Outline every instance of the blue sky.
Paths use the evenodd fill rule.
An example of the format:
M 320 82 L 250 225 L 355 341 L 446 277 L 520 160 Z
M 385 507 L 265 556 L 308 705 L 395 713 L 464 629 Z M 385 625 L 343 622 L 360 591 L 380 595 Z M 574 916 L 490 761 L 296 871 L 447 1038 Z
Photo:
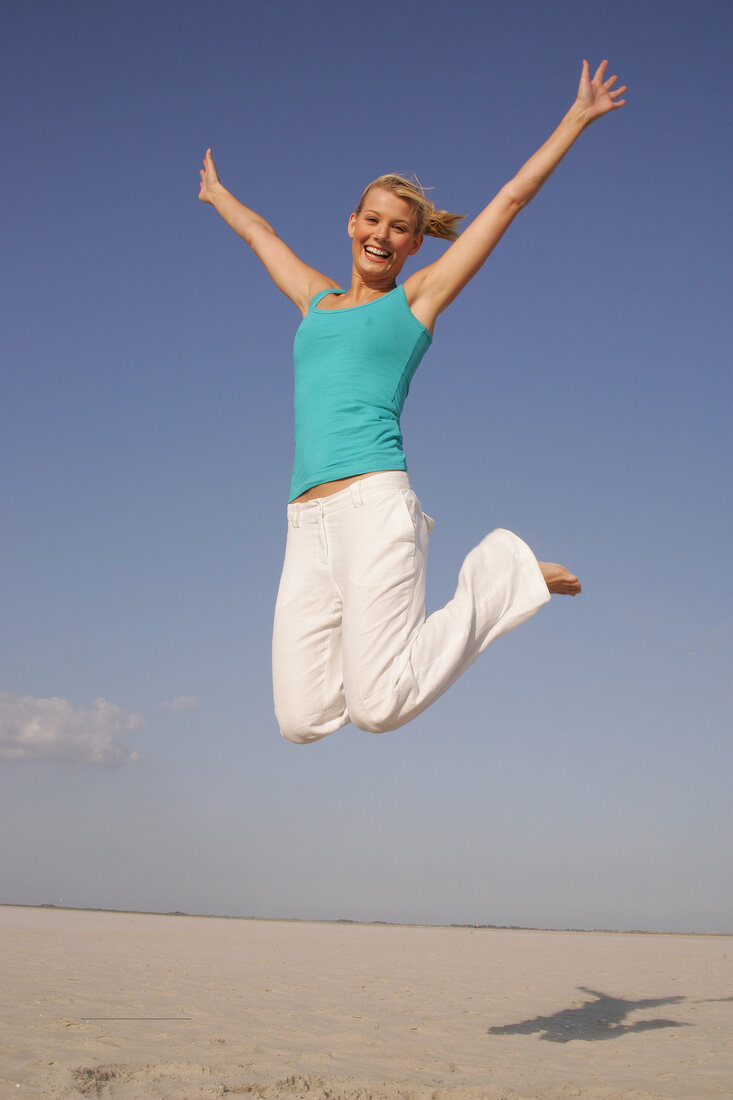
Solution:
M 731 932 L 731 547 L 729 125 L 722 102 L 732 10 L 722 3 L 498 3 L 58 2 L 5 2 L 0 15 L 6 168 L 0 313 L 4 338 L 0 440 L 3 497 L 0 658 L 0 901 L 268 916 Z M 485 655 L 432 709 L 401 731 L 377 737 L 349 728 L 311 747 L 282 741 L 272 713 L 269 664 L 271 616 L 282 557 L 292 448 L 291 345 L 299 317 L 243 245 L 196 196 L 201 155 L 211 145 L 223 183 L 266 217 L 305 260 L 344 282 L 350 277 L 346 220 L 366 181 L 385 171 L 416 171 L 440 206 L 475 214 L 543 140 L 572 102 L 583 57 L 594 66 L 605 56 L 628 88 L 627 105 L 585 134 L 479 275 L 441 319 L 402 419 L 412 482 L 436 524 L 431 546 L 429 609 L 450 598 L 462 557 L 491 527 L 511 527 L 543 557 L 568 563 L 585 583 L 579 600 L 558 599 Z M 428 240 L 419 258 L 426 263 L 444 246 Z

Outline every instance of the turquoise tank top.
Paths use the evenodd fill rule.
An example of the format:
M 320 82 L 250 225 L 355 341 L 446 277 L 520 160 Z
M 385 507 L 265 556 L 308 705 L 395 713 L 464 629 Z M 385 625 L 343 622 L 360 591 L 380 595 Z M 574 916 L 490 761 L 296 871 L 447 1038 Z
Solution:
M 412 378 L 431 342 L 431 335 L 410 311 L 402 285 L 383 296 L 359 306 L 319 311 L 318 304 L 328 293 L 345 294 L 345 290 L 326 290 L 315 295 L 296 333 L 294 347 L 295 459 L 289 497 L 291 501 L 313 486 L 346 477 L 383 470 L 407 470 L 400 427 L 400 417 Z

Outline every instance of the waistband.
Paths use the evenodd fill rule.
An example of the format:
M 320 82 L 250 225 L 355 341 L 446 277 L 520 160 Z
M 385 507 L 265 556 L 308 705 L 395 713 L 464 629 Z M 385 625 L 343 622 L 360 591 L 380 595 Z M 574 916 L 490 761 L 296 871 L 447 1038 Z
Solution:
M 407 473 L 403 471 L 385 471 L 356 481 L 335 493 L 329 496 L 314 498 L 305 502 L 293 502 L 287 505 L 287 520 L 294 528 L 311 520 L 352 508 L 359 508 L 369 501 L 380 497 L 389 491 L 410 489 L 410 481 Z

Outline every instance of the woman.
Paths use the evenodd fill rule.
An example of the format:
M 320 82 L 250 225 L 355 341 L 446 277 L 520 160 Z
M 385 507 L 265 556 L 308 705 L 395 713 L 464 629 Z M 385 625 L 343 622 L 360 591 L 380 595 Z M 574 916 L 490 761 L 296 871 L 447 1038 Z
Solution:
M 626 103 L 614 76 L 605 80 L 606 60 L 592 77 L 584 60 L 576 101 L 551 136 L 458 238 L 455 229 L 459 216 L 435 210 L 420 188 L 398 176 L 383 176 L 368 186 L 347 225 L 352 244 L 352 276 L 348 290 L 297 258 L 263 218 L 240 204 L 219 182 L 210 149 L 204 158 L 199 198 L 210 204 L 251 247 L 273 279 L 304 315 L 295 340 L 295 462 L 288 511 L 288 537 L 273 632 L 273 677 L 276 713 L 283 736 L 298 744 L 317 740 L 349 723 L 379 733 L 399 727 L 428 707 L 493 640 L 524 621 L 554 594 L 576 595 L 581 587 L 577 577 L 559 564 L 538 562 L 523 541 L 509 531 L 494 530 L 465 558 L 455 596 L 447 606 L 426 619 L 424 601 L 426 554 L 432 521 L 424 515 L 407 477 L 398 419 L 413 375 L 431 340 L 435 321 L 483 264 L 519 211 L 532 199 L 578 137 L 592 122 Z M 425 233 L 454 241 L 437 261 L 396 283 L 407 259 L 419 251 Z

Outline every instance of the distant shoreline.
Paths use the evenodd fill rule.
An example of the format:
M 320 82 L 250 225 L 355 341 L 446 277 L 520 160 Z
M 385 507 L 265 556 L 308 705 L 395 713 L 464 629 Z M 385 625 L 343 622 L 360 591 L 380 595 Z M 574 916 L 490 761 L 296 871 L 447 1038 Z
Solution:
M 572 933 L 635 936 L 669 936 L 702 937 L 733 937 L 733 932 L 706 932 L 660 931 L 644 929 L 580 928 L 554 928 L 533 926 L 457 923 L 444 924 L 334 918 L 267 917 L 209 913 L 191 913 L 183 911 L 132 910 L 85 906 L 75 906 L 50 903 L 32 904 L 28 903 L 0 902 L 0 908 L 9 908 L 71 912 L 102 913 L 147 916 L 159 916 L 251 922 L 364 926 L 368 927 L 411 928 L 499 931 Z

